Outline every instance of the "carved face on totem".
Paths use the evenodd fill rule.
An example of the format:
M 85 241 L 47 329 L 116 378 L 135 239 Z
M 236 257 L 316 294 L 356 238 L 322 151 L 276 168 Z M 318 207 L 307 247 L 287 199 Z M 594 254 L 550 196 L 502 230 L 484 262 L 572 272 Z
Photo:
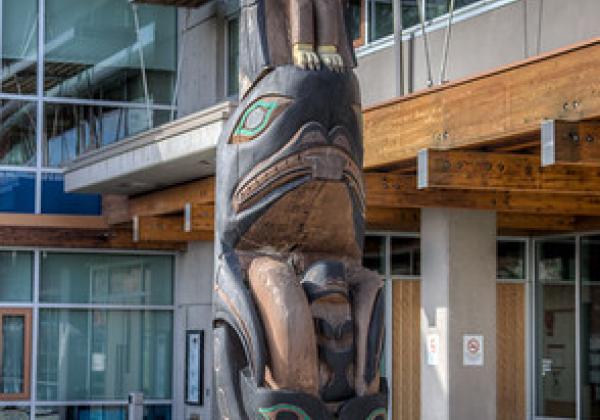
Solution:
M 332 253 L 353 258 L 360 258 L 364 213 L 364 194 L 361 171 L 363 151 L 360 102 L 358 84 L 353 72 L 339 73 L 328 71 L 304 71 L 292 66 L 281 66 L 264 76 L 241 103 L 228 125 L 218 147 L 218 157 L 217 228 L 222 243 L 231 249 L 244 250 L 257 250 L 268 248 L 278 252 Z

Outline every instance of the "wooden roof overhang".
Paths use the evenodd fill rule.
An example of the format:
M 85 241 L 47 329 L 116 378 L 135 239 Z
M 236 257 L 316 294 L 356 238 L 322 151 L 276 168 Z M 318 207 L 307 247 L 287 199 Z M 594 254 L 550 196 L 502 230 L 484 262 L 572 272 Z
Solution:
M 534 234 L 594 230 L 600 230 L 600 70 L 600 38 L 467 79 L 451 83 L 377 105 L 364 111 L 365 179 L 367 198 L 367 227 L 374 230 L 418 231 L 420 227 L 420 208 L 443 207 L 498 211 L 498 230 L 500 234 Z M 69 225 L 69 232 L 88 232 L 65 239 L 60 226 L 46 227 L 48 220 L 38 215 L 34 225 L 38 231 L 53 232 L 49 242 L 60 240 L 78 247 L 83 242 L 109 247 L 168 249 L 182 249 L 188 241 L 213 240 L 214 178 L 208 177 L 160 190 L 133 196 L 105 196 L 103 225 L 83 223 L 76 229 Z M 0 243 L 6 244 L 7 230 L 30 229 L 1 222 L 8 216 L 0 214 Z
M 498 231 L 502 234 L 536 234 L 600 229 L 600 70 L 600 38 L 470 78 L 420 92 L 369 108 L 364 111 L 365 177 L 367 196 L 367 227 L 374 230 L 418 231 L 420 227 L 420 208 L 439 207 L 491 210 L 498 212 Z M 168 189 L 127 199 L 118 214 L 112 213 L 113 223 L 125 223 L 132 219 L 137 240 L 211 240 L 213 233 L 214 178 L 207 178 Z

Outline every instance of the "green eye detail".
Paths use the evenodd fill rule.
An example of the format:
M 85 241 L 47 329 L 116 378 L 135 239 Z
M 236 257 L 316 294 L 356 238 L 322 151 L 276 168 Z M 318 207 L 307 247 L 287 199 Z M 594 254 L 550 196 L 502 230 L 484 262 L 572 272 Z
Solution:
M 258 99 L 249 106 L 244 112 L 240 118 L 236 128 L 230 139 L 230 143 L 237 144 L 247 142 L 260 135 L 291 103 L 292 99 L 288 97 L 278 96 L 267 96 Z
M 270 120 L 273 113 L 280 104 L 263 100 L 258 100 L 246 110 L 235 132 L 236 135 L 252 137 L 260 133 L 267 125 Z

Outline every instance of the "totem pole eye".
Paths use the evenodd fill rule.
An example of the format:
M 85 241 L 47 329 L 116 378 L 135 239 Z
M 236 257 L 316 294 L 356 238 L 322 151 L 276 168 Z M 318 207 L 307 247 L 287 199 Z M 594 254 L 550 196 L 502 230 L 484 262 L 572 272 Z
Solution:
M 273 96 L 269 97 L 262 97 L 253 102 L 245 111 L 242 115 L 230 139 L 230 143 L 236 144 L 250 141 L 264 132 L 267 127 L 274 121 L 276 117 L 280 114 L 288 107 L 292 100 L 290 98 L 278 96 Z

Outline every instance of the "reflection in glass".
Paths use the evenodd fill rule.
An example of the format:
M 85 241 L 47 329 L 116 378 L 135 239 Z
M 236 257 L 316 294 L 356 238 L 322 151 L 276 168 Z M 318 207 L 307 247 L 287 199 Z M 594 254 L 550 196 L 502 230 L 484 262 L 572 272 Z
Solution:
M 21 172 L 12 172 L 0 171 L 0 212 L 34 213 L 35 208 L 35 173 Z
M 57 173 L 44 173 L 42 176 L 42 213 L 47 214 L 67 214 L 90 215 L 100 215 L 102 211 L 102 205 L 101 196 L 96 194 L 66 193 L 64 189 L 64 175 Z
M 418 7 L 418 0 L 402 0 L 402 14 L 403 28 L 409 28 L 419 24 L 420 22 Z
M 29 407 L 15 406 L 5 406 L 0 408 L 0 419 L 7 420 L 30 420 L 30 412 Z
M 581 250 L 582 257 L 581 266 L 582 277 L 581 304 L 581 395 L 583 419 L 600 419 L 600 236 L 582 237 Z
M 420 238 L 400 237 L 391 237 L 391 275 L 408 276 L 416 276 L 420 275 Z
M 369 18 L 369 39 L 372 41 L 382 38 L 393 33 L 393 13 L 392 0 L 371 0 L 368 2 Z
M 350 26 L 350 31 L 352 40 L 359 40 L 365 42 L 361 39 L 362 37 L 362 28 L 361 28 L 363 20 L 364 11 L 362 7 L 363 0 L 350 0 L 349 3 L 351 23 Z
M 40 301 L 58 303 L 80 303 L 154 305 L 170 305 L 173 301 L 172 295 L 173 273 L 172 257 L 167 255 L 146 256 L 142 255 L 124 255 L 72 253 L 48 253 L 42 258 L 40 288 Z
M 127 408 L 124 406 L 87 406 L 82 405 L 78 406 L 50 407 L 36 407 L 36 420 L 80 420 L 84 419 L 103 420 L 127 420 Z M 144 420 L 171 420 L 171 405 L 146 405 L 144 408 Z
M 96 0 L 92 2 L 77 0 L 46 0 L 45 91 L 48 96 L 73 97 L 91 99 L 136 102 L 145 102 L 140 49 L 143 53 L 143 62 L 146 71 L 149 94 L 151 103 L 171 104 L 176 70 L 176 8 L 157 6 L 139 6 L 139 35 L 136 30 L 134 16 L 130 2 L 121 0 Z
M 20 394 L 24 392 L 24 350 L 25 328 L 25 318 L 21 315 L 5 315 L 1 317 L 2 322 L 1 349 L 0 390 L 0 394 Z
M 104 400 L 125 399 L 130 391 L 141 391 L 146 399 L 171 399 L 171 369 L 173 334 L 172 329 L 172 313 L 168 311 L 145 311 L 40 309 L 37 391 L 39 400 Z
M 574 282 L 575 278 L 575 242 L 573 238 L 560 239 L 540 241 L 537 244 L 537 273 L 539 279 L 546 282 L 561 281 L 567 281 Z
M 127 409 L 123 406 L 64 406 L 62 407 L 36 407 L 36 413 L 35 418 L 38 420 L 92 420 L 127 420 Z
M 30 102 L 11 100 L 0 100 L 0 165 L 12 165 L 35 166 L 36 152 L 36 103 Z
M 0 1 L 0 52 L 1 66 L 0 77 L 1 81 L 0 92 L 15 94 L 36 94 L 37 80 L 36 62 L 37 56 L 38 0 Z
M 228 96 L 236 95 L 239 91 L 239 17 L 235 17 L 227 22 L 228 39 L 227 76 L 227 92 Z
M 426 3 L 426 13 L 427 19 L 433 19 L 449 12 L 450 0 L 423 0 L 427 2 Z M 474 3 L 481 0 L 455 0 L 455 11 L 458 9 Z
M 122 108 L 64 104 L 47 104 L 45 108 L 45 131 L 46 135 L 45 156 L 45 165 L 51 167 L 61 167 L 85 152 L 91 151 L 147 130 L 169 121 L 171 111 L 152 111 L 149 117 L 146 108 Z
M 574 418 L 576 413 L 576 364 L 575 345 L 576 337 L 575 308 L 575 284 L 574 280 L 575 241 L 572 237 L 563 239 L 538 241 L 536 252 L 537 275 L 536 290 L 536 373 L 536 414 L 540 416 L 567 418 Z
M 525 253 L 526 245 L 524 241 L 499 240 L 497 244 L 497 278 L 507 280 L 522 280 L 526 278 L 526 263 L 525 265 L 526 258 Z
M 32 295 L 33 259 L 33 253 L 26 251 L 0 251 L 0 301 L 5 302 L 27 302 L 31 301 Z
M 385 274 L 386 259 L 385 244 L 385 237 L 381 236 L 365 236 L 364 241 L 363 266 L 376 272 L 383 275 Z

